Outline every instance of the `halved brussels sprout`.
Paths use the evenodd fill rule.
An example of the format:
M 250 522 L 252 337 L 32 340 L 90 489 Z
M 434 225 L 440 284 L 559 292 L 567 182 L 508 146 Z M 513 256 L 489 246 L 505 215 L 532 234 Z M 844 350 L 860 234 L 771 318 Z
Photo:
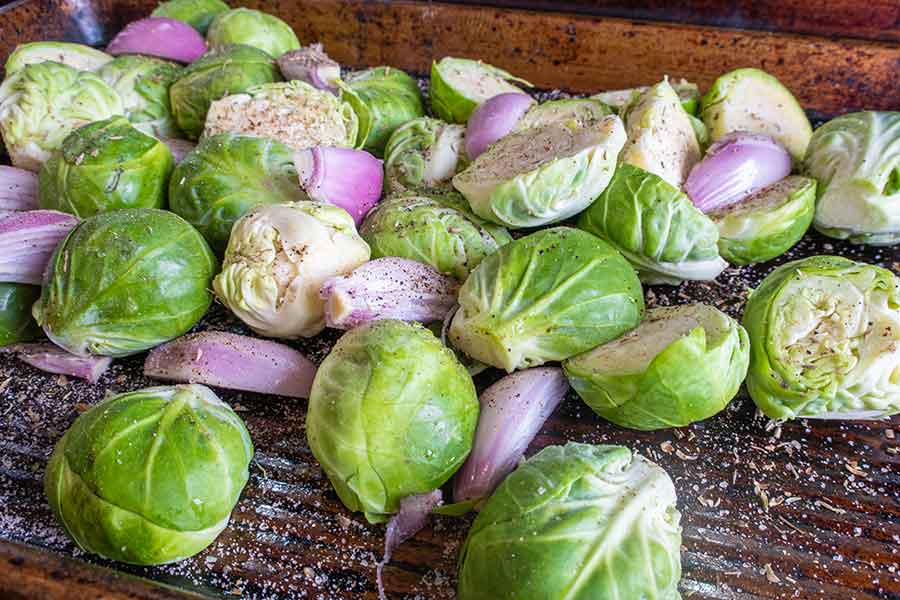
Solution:
M 106 64 L 98 71 L 98 75 L 121 96 L 126 116 L 139 129 L 151 135 L 158 137 L 179 138 L 181 134 L 172 114 L 169 93 L 170 86 L 178 77 L 181 71 L 179 66 L 171 62 L 152 57 L 137 55 L 122 55 Z
M 41 292 L 40 287 L 25 284 L 0 282 L 0 347 L 24 341 L 30 341 L 40 335 L 40 329 L 31 314 L 32 305 L 40 296 Z
M 463 125 L 448 124 L 438 119 L 423 117 L 408 122 L 395 130 L 388 141 L 384 151 L 385 189 L 386 193 L 393 193 L 445 187 L 449 188 L 451 179 L 456 173 L 463 159 L 463 143 L 466 129 Z
M 89 71 L 96 71 L 105 64 L 114 59 L 112 56 L 89 46 L 75 43 L 52 41 L 40 41 L 18 45 L 14 51 L 10 54 L 5 64 L 5 73 L 7 78 L 27 65 L 50 61 L 63 64 L 78 70 Z
M 634 88 L 601 92 L 590 97 L 602 102 L 620 114 L 638 97 L 649 89 L 648 85 Z M 698 86 L 682 78 L 678 81 L 669 83 L 680 98 L 682 106 L 689 115 L 696 115 L 699 104 L 700 95 Z
M 358 129 L 358 119 L 350 104 L 339 99 L 329 92 L 318 89 L 304 82 L 296 81 L 269 83 L 249 88 L 242 93 L 227 96 L 211 103 L 206 117 L 204 137 L 225 133 L 235 133 L 275 139 L 296 150 L 303 150 L 317 146 L 354 147 L 357 141 Z
M 310 395 L 306 426 L 309 447 L 329 478 L 343 503 L 352 511 L 363 511 L 370 522 L 377 522 L 398 511 L 400 501 L 407 496 L 431 491 L 443 485 L 463 463 L 471 448 L 479 411 L 479 404 L 472 379 L 450 350 L 420 324 L 389 320 L 378 320 L 355 328 L 343 335 L 318 369 Z
M 681 569 L 681 529 L 675 487 L 664 469 L 623 447 L 570 442 L 564 446 L 549 446 L 523 463 L 502 482 L 476 518 L 461 551 L 458 590 L 458 600 L 506 600 L 563 598 L 567 600 L 636 599 L 677 600 Z
M 169 177 L 173 169 L 173 156 L 165 144 L 133 127 L 125 117 L 113 117 L 83 126 L 72 133 L 64 140 L 61 151 L 54 154 L 42 167 L 39 173 L 39 200 L 41 208 L 57 210 L 85 218 L 104 212 L 126 208 L 162 208 L 166 201 Z
M 214 249 L 219 252 L 225 249 L 234 221 L 255 205 L 307 200 L 307 196 L 300 187 L 291 148 L 275 140 L 229 134 L 222 134 L 203 139 L 198 146 L 177 165 L 170 179 L 169 194 L 170 209 L 185 219 L 200 231 Z
M 154 17 L 165 17 L 175 19 L 187 23 L 205 35 L 211 23 L 217 16 L 230 10 L 228 5 L 220 0 L 171 0 L 161 3 L 150 15 Z
M 613 113 L 609 106 L 598 100 L 589 98 L 572 98 L 544 102 L 534 106 L 520 119 L 512 131 L 517 132 L 541 127 L 555 123 L 564 123 L 573 121 L 582 126 L 592 126 Z
M 769 417 L 775 419 L 805 418 L 876 419 L 900 412 L 900 302 L 900 280 L 887 269 L 834 256 L 816 256 L 784 264 L 773 271 L 750 296 L 742 319 L 751 339 L 750 367 L 747 382 L 748 390 L 755 403 Z
M 645 430 L 686 426 L 714 415 L 723 410 L 736 394 L 747 372 L 749 357 L 749 342 L 746 331 L 737 322 L 714 307 L 702 304 L 689 304 L 678 306 L 649 309 L 644 320 L 637 328 L 617 339 L 565 361 L 563 367 L 572 386 L 579 395 L 598 415 L 622 427 Z
M 816 181 L 807 177 L 789 176 L 781 181 L 758 192 L 737 203 L 707 214 L 719 227 L 719 252 L 731 264 L 742 265 L 767 261 L 782 255 L 801 239 L 811 224 L 815 209 Z
M 773 138 L 787 149 L 795 160 L 803 160 L 812 132 L 809 120 L 797 101 L 788 89 L 777 79 L 764 71 L 753 68 L 741 68 L 720 76 L 702 99 L 700 115 L 710 132 L 711 141 L 715 142 L 730 133 L 737 131 L 764 134 Z
M 35 171 L 59 148 L 68 134 L 84 124 L 124 113 L 120 95 L 94 74 L 53 62 L 44 62 L 25 66 L 6 78 L 0 86 L 0 132 L 13 165 Z
M 637 326 L 643 313 L 644 304 L 640 282 L 631 266 L 613 247 L 593 235 L 577 229 L 558 227 L 537 232 L 505 245 L 496 252 L 487 256 L 469 276 L 459 292 L 460 309 L 456 313 L 449 329 L 449 338 L 453 345 L 477 360 L 508 371 L 540 365 L 552 361 L 560 361 L 588 350 L 613 339 Z
M 513 81 L 531 87 L 530 83 L 494 66 L 474 60 L 450 57 L 444 57 L 439 61 L 431 63 L 430 98 L 432 110 L 436 116 L 448 122 L 465 124 L 477 105 L 498 94 L 516 92 L 525 93 L 519 88 L 508 82 Z
M 286 52 L 300 48 L 300 43 L 292 28 L 286 23 L 273 15 L 247 8 L 236 8 L 217 15 L 210 24 L 206 33 L 207 41 L 211 48 L 218 49 L 234 44 L 241 44 L 258 48 L 272 57 L 277 58 Z
M 719 236 L 716 226 L 709 218 L 696 208 L 684 193 L 657 175 L 623 162 L 618 168 L 609 185 L 595 202 L 579 216 L 578 227 L 594 234 L 614 245 L 638 271 L 642 281 L 649 283 L 665 283 L 675 285 L 684 280 L 713 280 L 728 266 L 720 256 L 717 244 Z
M 360 229 L 360 235 L 370 244 L 373 258 L 392 256 L 407 258 L 431 265 L 438 270 L 462 280 L 487 256 L 512 239 L 508 232 L 500 226 L 485 221 L 471 213 L 464 199 L 454 192 L 439 194 L 422 192 L 423 195 L 412 195 L 386 199 L 376 206 L 366 217 Z
M 202 236 L 184 220 L 171 212 L 154 209 L 123 209 L 97 215 L 79 223 L 59 246 L 49 262 L 41 299 L 34 305 L 34 316 L 52 342 L 76 355 L 126 356 L 146 350 L 185 333 L 203 317 L 211 301 L 210 287 L 217 261 Z
M 263 51 L 246 45 L 233 45 L 209 52 L 193 63 L 184 68 L 176 81 L 170 87 L 171 108 L 178 126 L 188 138 L 196 140 L 203 130 L 208 110 L 212 102 L 231 94 L 238 94 L 258 85 L 282 80 L 279 71 L 273 59 Z
M 805 171 L 818 180 L 818 199 L 815 214 L 814 226 L 825 235 L 858 243 L 877 245 L 892 245 L 900 242 L 900 112 L 865 111 L 841 116 L 819 127 L 813 135 L 805 160 Z
M 204 385 L 181 385 L 168 387 L 154 387 L 109 397 L 80 415 L 54 448 L 44 479 L 44 488 L 51 508 L 68 535 L 84 550 L 113 560 L 140 565 L 166 564 L 189 557 L 205 549 L 226 526 L 248 477 L 248 467 L 254 451 L 250 436 L 240 417 Z

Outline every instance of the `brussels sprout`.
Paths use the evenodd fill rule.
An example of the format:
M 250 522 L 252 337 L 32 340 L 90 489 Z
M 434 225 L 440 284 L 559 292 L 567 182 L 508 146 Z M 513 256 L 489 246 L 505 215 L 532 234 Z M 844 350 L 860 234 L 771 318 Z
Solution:
M 696 208 L 684 193 L 658 176 L 624 162 L 619 166 L 608 187 L 600 196 L 579 218 L 578 227 L 594 234 L 613 244 L 637 269 L 642 280 L 648 283 L 666 283 L 675 285 L 684 280 L 713 280 L 728 266 L 719 255 L 717 244 L 719 236 L 716 226 L 709 218 Z
M 801 418 L 879 419 L 900 412 L 900 381 L 896 375 L 900 366 L 900 281 L 887 269 L 834 256 L 815 256 L 785 264 L 773 271 L 749 297 L 742 320 L 751 340 L 750 366 L 747 382 L 748 390 L 756 405 L 771 419 Z
M 749 342 L 746 331 L 735 321 L 712 306 L 701 304 L 650 309 L 639 326 L 624 336 L 564 362 L 563 367 L 572 386 L 579 395 L 598 415 L 622 427 L 645 430 L 686 426 L 721 412 L 737 393 L 747 371 L 749 356 Z
M 86 125 L 72 132 L 63 142 L 61 151 L 54 154 L 42 167 L 39 173 L 39 199 L 41 208 L 57 210 L 85 218 L 98 213 L 126 208 L 162 208 L 165 202 L 169 177 L 173 168 L 173 158 L 167 146 L 155 138 L 145 134 L 134 127 L 123 117 L 113 117 Z
M 357 117 L 351 105 L 342 101 L 329 92 L 318 89 L 302 81 L 269 83 L 249 88 L 243 93 L 227 96 L 212 103 L 206 117 L 204 137 L 229 132 L 279 140 L 297 151 L 319 146 L 353 147 L 357 142 L 358 124 Z
M 564 99 L 545 102 L 532 107 L 516 125 L 512 132 L 517 132 L 541 127 L 555 123 L 565 123 L 573 120 L 581 126 L 592 126 L 607 116 L 613 114 L 612 110 L 605 104 L 598 100 L 589 98 L 581 98 L 579 99 Z
M 858 243 L 877 245 L 892 245 L 900 242 L 900 112 L 885 112 L 868 111 L 844 115 L 824 124 L 813 134 L 805 160 L 805 171 L 818 180 L 818 198 L 813 226 L 825 235 Z
M 410 121 L 425 116 L 419 88 L 415 80 L 403 71 L 395 68 L 382 66 L 354 73 L 347 77 L 345 84 L 341 85 L 341 94 L 343 99 L 352 105 L 359 119 L 359 127 L 357 145 L 379 157 L 384 156 L 385 148 L 391 135 L 397 128 Z
M 289 51 L 300 48 L 300 43 L 292 28 L 278 17 L 256 10 L 245 8 L 236 8 L 220 14 L 210 23 L 207 33 L 207 41 L 211 48 L 218 49 L 233 44 L 243 44 L 257 48 L 276 58 Z
M 366 217 L 360 230 L 362 236 L 372 248 L 372 258 L 395 256 L 414 260 L 431 265 L 438 270 L 462 280 L 487 256 L 512 239 L 508 232 L 502 227 L 485 221 L 471 213 L 464 199 L 456 193 L 445 194 L 413 195 L 388 199 L 377 205 Z
M 137 128 L 146 133 L 158 137 L 179 138 L 181 134 L 172 115 L 168 89 L 181 73 L 181 68 L 173 63 L 152 57 L 137 55 L 124 55 L 116 58 L 102 67 L 98 72 L 99 76 L 121 96 L 125 113 L 129 119 Z
M 690 122 L 695 134 L 696 139 L 701 149 L 704 149 L 710 145 L 710 140 L 709 131 L 702 120 L 692 115 L 689 115 Z
M 40 330 L 33 318 L 31 312 L 32 305 L 40 296 L 40 287 L 16 283 L 0 283 L 0 347 L 20 342 L 32 340 L 40 335 Z
M 299 186 L 297 172 L 293 162 L 291 149 L 275 140 L 229 134 L 222 134 L 203 139 L 193 152 L 177 165 L 170 180 L 169 193 L 170 209 L 185 219 L 200 231 L 214 249 L 220 253 L 226 247 L 234 221 L 255 205 L 307 200 L 306 195 Z
M 78 70 L 89 71 L 96 71 L 114 58 L 110 55 L 89 46 L 75 43 L 51 41 L 42 41 L 23 44 L 19 45 L 9 56 L 5 65 L 6 77 L 10 76 L 27 65 L 50 61 L 63 64 Z
M 612 246 L 584 231 L 565 227 L 559 227 L 540 231 L 512 242 L 485 258 L 466 280 L 459 293 L 460 308 L 454 316 L 449 331 L 449 338 L 453 345 L 477 360 L 508 371 L 564 360 L 613 339 L 637 326 L 643 313 L 644 305 L 640 282 L 631 266 Z
M 34 316 L 48 337 L 58 346 L 76 355 L 127 356 L 148 349 L 185 333 L 204 315 L 211 301 L 209 290 L 216 266 L 215 258 L 200 234 L 176 214 L 156 209 L 124 209 L 100 214 L 81 222 L 62 242 L 50 260 L 41 299 L 34 305 Z
M 719 252 L 729 263 L 740 265 L 768 261 L 783 254 L 801 239 L 811 224 L 815 208 L 816 183 L 813 179 L 797 176 L 789 176 L 781 181 L 760 191 L 737 203 L 707 215 L 717 224 L 719 231 Z
M 220 0 L 170 0 L 166 2 L 161 2 L 150 15 L 154 17 L 165 17 L 175 19 L 187 23 L 205 35 L 211 23 L 217 16 L 230 10 L 228 5 Z
M 802 160 L 812 133 L 810 122 L 794 96 L 772 75 L 754 68 L 742 68 L 727 73 L 719 77 L 701 101 L 700 115 L 710 132 L 711 141 L 715 142 L 731 132 L 743 131 L 768 135 L 784 146 L 796 160 Z
M 605 189 L 613 175 L 617 156 L 625 141 L 625 131 L 618 116 L 609 116 L 596 123 L 582 126 L 574 122 L 552 123 L 538 129 L 522 131 L 505 136 L 492 145 L 452 180 L 453 186 L 464 195 L 475 213 L 483 218 L 514 228 L 535 227 L 560 221 L 581 212 Z
M 122 101 L 118 93 L 101 80 L 97 75 L 53 62 L 44 62 L 25 66 L 5 79 L 0 87 L 0 129 L 7 151 L 14 166 L 36 171 L 50 156 L 51 152 L 58 149 L 66 136 L 78 127 L 87 123 L 123 113 Z
M 250 436 L 240 417 L 204 385 L 181 385 L 166 387 L 153 387 L 109 397 L 80 415 L 55 447 L 45 474 L 44 487 L 51 508 L 68 535 L 84 550 L 111 559 L 138 565 L 165 564 L 189 557 L 207 548 L 226 526 L 248 477 L 248 467 L 254 451 Z
M 197 139 L 203 131 L 207 113 L 212 102 L 231 94 L 237 94 L 260 84 L 281 81 L 280 74 L 273 59 L 263 51 L 245 45 L 233 45 L 209 52 L 182 70 L 180 76 L 170 87 L 171 108 L 177 125 L 189 139 Z
M 563 446 L 548 446 L 518 467 L 501 484 L 474 521 L 461 551 L 458 590 L 458 600 L 496 600 L 549 599 L 584 600 L 617 599 L 675 600 L 680 598 L 677 588 L 681 573 L 680 550 L 681 538 L 680 515 L 676 508 L 676 493 L 672 481 L 661 467 L 621 446 L 591 445 L 571 442 Z
M 602 92 L 590 97 L 602 102 L 620 114 L 638 97 L 649 89 L 646 85 L 641 87 Z M 679 82 L 669 82 L 678 96 L 685 111 L 691 115 L 696 115 L 699 104 L 700 95 L 698 86 L 682 78 Z
M 471 448 L 479 411 L 479 403 L 471 377 L 450 350 L 422 325 L 392 320 L 378 320 L 355 328 L 343 335 L 318 369 L 310 395 L 306 426 L 309 447 L 329 478 L 343 503 L 352 511 L 363 511 L 370 522 L 377 522 L 398 511 L 400 500 L 408 496 L 431 491 L 443 485 L 463 463 Z
M 257 206 L 238 219 L 232 230 L 222 267 L 213 284 L 217 296 L 232 312 L 252 329 L 263 336 L 284 338 L 311 337 L 321 332 L 325 326 L 324 302 L 319 293 L 323 283 L 332 276 L 347 274 L 370 259 L 370 250 L 365 241 L 357 235 L 353 219 L 344 209 L 328 204 L 305 201 Z
M 431 64 L 430 97 L 432 110 L 436 116 L 448 122 L 465 124 L 477 105 L 498 94 L 516 92 L 525 93 L 519 88 L 508 82 L 513 81 L 531 87 L 530 83 L 494 66 L 478 61 L 462 58 L 446 57 Z
M 395 130 L 389 139 L 384 151 L 385 189 L 387 193 L 402 192 L 441 187 L 450 187 L 450 181 L 464 159 L 463 154 L 464 126 L 446 123 L 437 119 L 422 117 L 408 122 Z

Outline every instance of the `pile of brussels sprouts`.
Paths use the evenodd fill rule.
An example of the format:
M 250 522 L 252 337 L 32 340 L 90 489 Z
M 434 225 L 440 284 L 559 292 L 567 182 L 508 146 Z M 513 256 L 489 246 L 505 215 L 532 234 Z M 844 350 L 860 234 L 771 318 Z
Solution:
M 13 166 L 0 168 L 0 346 L 41 369 L 96 381 L 113 359 L 147 351 L 146 375 L 178 384 L 113 395 L 79 416 L 59 442 L 46 469 L 46 496 L 65 530 L 85 551 L 143 566 L 180 560 L 204 549 L 226 526 L 248 476 L 253 446 L 242 420 L 205 385 L 308 398 L 306 433 L 310 447 L 346 508 L 388 525 L 384 565 L 395 547 L 421 527 L 427 513 L 479 511 L 461 553 L 458 588 L 461 600 L 536 597 L 592 598 L 609 588 L 622 598 L 678 598 L 681 535 L 674 483 L 660 467 L 622 447 L 572 443 L 549 447 L 522 462 L 528 444 L 571 387 L 599 416 L 622 427 L 644 430 L 685 426 L 723 411 L 744 381 L 753 400 L 770 418 L 880 418 L 900 412 L 900 281 L 886 269 L 834 256 L 815 256 L 776 267 L 748 299 L 741 324 L 709 304 L 646 308 L 642 285 L 714 280 L 727 266 L 766 262 L 786 253 L 813 226 L 826 236 L 886 246 L 900 242 L 900 112 L 844 114 L 814 131 L 802 108 L 779 80 L 757 69 L 740 69 L 721 76 L 705 94 L 686 80 L 540 103 L 522 89 L 529 83 L 481 61 L 447 57 L 433 63 L 427 104 L 412 76 L 388 65 L 345 74 L 319 45 L 302 46 L 290 26 L 271 15 L 210 0 L 170 0 L 120 33 L 104 52 L 75 44 L 35 41 L 11 54 L 0 91 L 0 133 Z M 315 336 L 327 327 L 346 331 L 318 368 L 287 344 L 223 332 L 190 333 L 215 298 L 260 337 L 289 339 Z M 472 375 L 492 367 L 509 373 L 479 395 Z

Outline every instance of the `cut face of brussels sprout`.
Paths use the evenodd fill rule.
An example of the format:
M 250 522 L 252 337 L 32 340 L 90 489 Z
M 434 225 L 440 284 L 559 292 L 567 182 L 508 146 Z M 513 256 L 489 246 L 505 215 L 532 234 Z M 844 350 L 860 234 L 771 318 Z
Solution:
M 621 337 L 564 362 L 563 366 L 573 388 L 598 415 L 620 426 L 643 430 L 682 427 L 714 415 L 721 411 L 736 394 L 746 374 L 749 358 L 749 342 L 746 331 L 737 322 L 713 307 L 701 303 L 648 310 L 644 321 L 635 329 Z
M 172 114 L 169 96 L 169 89 L 180 73 L 181 69 L 177 64 L 151 57 L 136 55 L 122 55 L 106 64 L 98 71 L 98 75 L 121 96 L 126 116 L 139 129 L 152 136 L 177 138 L 181 136 Z
M 40 287 L 16 283 L 0 283 L 0 347 L 25 341 L 29 341 L 39 336 L 40 330 L 33 318 L 31 312 L 32 305 L 40 296 Z
M 605 189 L 615 170 L 616 158 L 625 141 L 625 133 L 620 118 L 609 116 L 592 125 L 580 126 L 573 122 L 549 124 L 539 129 L 523 131 L 505 136 L 491 146 L 452 180 L 454 187 L 464 195 L 475 213 L 483 218 L 514 228 L 535 227 L 563 220 L 583 210 Z
M 552 123 L 564 123 L 573 121 L 584 126 L 594 125 L 605 117 L 613 114 L 611 109 L 601 101 L 589 98 L 565 99 L 545 102 L 537 105 L 530 109 L 516 125 L 513 131 L 517 132 L 535 128 L 539 128 Z
M 747 384 L 751 397 L 766 415 L 774 419 L 797 418 L 877 418 L 900 413 L 900 282 L 889 270 L 839 257 L 815 256 L 785 264 L 773 271 L 751 295 L 745 308 L 743 323 L 751 337 L 751 357 Z
M 385 188 L 386 193 L 396 193 L 449 186 L 450 180 L 456 173 L 461 160 L 465 127 L 461 125 L 451 125 L 437 119 L 423 117 L 411 121 L 400 127 L 391 135 L 384 152 Z
M 577 229 L 559 227 L 540 231 L 512 242 L 485 258 L 464 283 L 459 294 L 460 309 L 456 312 L 449 330 L 449 338 L 453 345 L 475 359 L 510 372 L 514 370 L 566 359 L 613 339 L 639 324 L 644 306 L 640 282 L 628 262 L 611 246 L 593 235 Z
M 237 8 L 218 14 L 210 24 L 206 35 L 208 44 L 215 50 L 234 44 L 242 44 L 258 48 L 272 57 L 277 58 L 286 52 L 300 48 L 300 43 L 292 28 L 278 17 L 256 10 L 245 8 Z
M 602 102 L 621 115 L 635 99 L 648 90 L 647 85 L 634 88 L 602 92 L 590 97 Z M 700 95 L 698 86 L 682 78 L 681 80 L 670 84 L 680 98 L 682 106 L 689 115 L 696 115 L 699 103 Z
M 96 71 L 114 58 L 110 55 L 89 46 L 76 43 L 48 41 L 21 44 L 10 54 L 5 65 L 6 78 L 27 65 L 50 61 L 63 64 L 78 70 L 89 71 Z
M 601 598 L 675 600 L 679 597 L 681 528 L 674 484 L 662 468 L 621 446 L 590 445 L 571 442 L 563 446 L 548 446 L 518 467 L 501 484 L 475 520 L 461 551 L 458 590 L 458 600 L 517 600 L 523 598 L 564 598 L 568 600 L 587 600 Z
M 784 253 L 799 241 L 808 229 L 815 211 L 816 181 L 807 177 L 789 176 L 783 180 L 758 192 L 739 202 L 708 215 L 719 227 L 719 251 L 729 263 L 740 265 L 768 261 Z
M 503 70 L 480 61 L 450 57 L 445 57 L 439 61 L 432 63 L 430 96 L 432 109 L 435 115 L 447 122 L 465 124 L 477 105 L 492 97 L 503 93 L 518 92 L 525 93 L 509 81 L 514 81 L 532 87 L 527 81 L 517 78 Z
M 192 556 L 207 547 L 228 524 L 229 517 L 248 478 L 248 466 L 254 450 L 250 437 L 240 417 L 207 387 L 196 385 L 154 387 L 110 397 L 81 414 L 55 447 L 45 474 L 44 487 L 51 508 L 68 535 L 84 550 L 113 560 L 140 565 L 166 564 Z
M 892 245 L 900 242 L 900 112 L 867 111 L 844 115 L 824 124 L 813 134 L 805 160 L 805 171 L 819 182 L 814 225 L 821 232 L 832 237 L 875 245 Z
M 711 141 L 715 142 L 729 133 L 741 131 L 768 135 L 783 145 L 796 161 L 802 160 L 812 133 L 811 124 L 795 98 L 776 78 L 761 70 L 743 67 L 720 76 L 702 99 L 700 115 L 710 132 Z
M 472 379 L 450 350 L 421 325 L 381 319 L 355 328 L 343 335 L 318 369 L 310 396 L 306 425 L 309 447 L 325 471 L 343 503 L 352 511 L 363 511 L 370 522 L 386 520 L 387 515 L 397 512 L 401 499 L 411 495 L 432 491 L 444 484 L 461 465 L 470 451 L 480 407 Z
M 219 0 L 171 0 L 161 3 L 150 15 L 154 17 L 165 17 L 175 19 L 187 23 L 205 35 L 211 23 L 215 17 L 230 10 L 227 4 Z
M 713 280 L 727 267 L 717 248 L 718 232 L 714 223 L 694 206 L 685 194 L 656 175 L 623 162 L 618 168 L 609 185 L 595 202 L 579 218 L 578 227 L 592 233 L 613 244 L 637 269 L 642 280 L 648 283 L 678 284 L 683 280 Z

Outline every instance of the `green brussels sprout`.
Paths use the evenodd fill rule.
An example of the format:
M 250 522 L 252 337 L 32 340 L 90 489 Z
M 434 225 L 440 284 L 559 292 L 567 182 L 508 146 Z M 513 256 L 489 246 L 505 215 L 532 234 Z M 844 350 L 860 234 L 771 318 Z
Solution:
M 18 45 L 14 51 L 10 54 L 5 64 L 6 77 L 10 76 L 27 65 L 50 61 L 66 65 L 78 70 L 89 71 L 96 71 L 105 64 L 113 60 L 112 56 L 89 46 L 75 43 L 52 41 L 41 41 Z
M 446 346 L 421 324 L 380 319 L 357 327 L 342 336 L 318 369 L 311 389 L 306 425 L 309 446 L 344 504 L 352 511 L 363 511 L 370 522 L 377 522 L 398 511 L 401 498 L 431 491 L 443 485 L 463 463 L 471 448 L 479 412 L 478 398 L 470 375 Z
M 805 171 L 818 180 L 818 198 L 815 212 L 814 227 L 825 235 L 858 243 L 877 245 L 892 245 L 900 242 L 900 112 L 867 111 L 843 115 L 819 127 L 812 136 L 805 160 Z
M 255 205 L 307 200 L 306 195 L 299 186 L 299 178 L 292 159 L 293 153 L 289 147 L 275 140 L 229 134 L 221 134 L 203 139 L 198 146 L 177 165 L 170 179 L 169 194 L 169 208 L 197 228 L 216 251 L 225 250 L 234 221 Z
M 451 123 L 465 124 L 471 114 L 478 105 L 494 96 L 505 93 L 525 92 L 509 82 L 513 81 L 531 87 L 530 83 L 494 66 L 474 60 L 450 57 L 445 57 L 431 64 L 430 95 L 432 111 L 439 118 Z
M 40 296 L 41 292 L 40 287 L 25 284 L 0 282 L 0 347 L 34 339 L 40 334 L 40 330 L 33 318 L 31 313 L 32 305 Z
M 754 403 L 769 417 L 775 419 L 805 418 L 874 419 L 900 413 L 900 307 L 900 280 L 887 269 L 834 256 L 815 256 L 784 264 L 767 276 L 746 303 L 743 321 L 751 340 L 750 362 L 747 386 Z
M 719 250 L 723 258 L 732 264 L 741 265 L 767 261 L 782 255 L 801 239 L 811 224 L 815 210 L 816 180 L 799 176 L 790 176 L 737 203 L 708 214 L 719 228 Z
M 485 219 L 514 228 L 535 227 L 560 221 L 579 213 L 592 203 L 610 182 L 616 167 L 616 159 L 625 142 L 625 132 L 620 119 L 613 115 L 589 125 L 580 125 L 573 121 L 549 124 L 541 128 L 508 134 L 493 144 L 452 180 L 453 186 L 463 194 L 476 214 Z
M 170 0 L 165 2 L 161 2 L 150 15 L 154 17 L 163 17 L 175 19 L 186 23 L 197 29 L 200 33 L 205 35 L 211 23 L 217 16 L 230 10 L 229 6 L 220 0 Z
M 636 98 L 649 89 L 648 85 L 629 89 L 608 91 L 595 94 L 590 98 L 601 101 L 617 113 L 622 114 Z M 698 86 L 682 78 L 679 82 L 669 82 L 679 97 L 683 108 L 689 115 L 696 115 L 699 105 L 700 95 Z
M 36 171 L 62 143 L 66 136 L 81 125 L 125 113 L 120 95 L 94 74 L 53 62 L 44 62 L 25 66 L 5 79 L 0 87 L 0 130 L 13 166 Z
M 414 119 L 424 117 L 425 113 L 422 103 L 420 90 L 415 80 L 402 70 L 390 67 L 381 66 L 354 73 L 348 76 L 343 84 L 339 82 L 342 98 L 352 105 L 359 119 L 360 126 L 356 145 L 379 157 L 384 156 L 385 147 L 391 135 L 397 128 Z
M 593 445 L 570 442 L 564 446 L 548 446 L 522 464 L 501 483 L 474 521 L 461 551 L 458 590 L 458 600 L 498 600 L 547 599 L 585 600 L 613 599 L 632 600 L 677 600 L 679 596 L 681 529 L 675 487 L 663 468 L 621 446 Z
M 217 15 L 210 24 L 206 35 L 208 44 L 215 50 L 233 44 L 242 44 L 257 48 L 276 58 L 289 51 L 300 48 L 300 43 L 292 28 L 278 17 L 256 10 L 245 8 L 237 8 Z
M 49 504 L 65 531 L 83 550 L 114 560 L 137 565 L 153 565 L 169 563 L 195 555 L 211 544 L 226 526 L 248 477 L 248 467 L 254 451 L 250 436 L 240 417 L 208 388 L 199 384 L 157 387 L 111 396 L 80 415 L 55 447 L 45 474 L 44 485 Z
M 34 316 L 48 337 L 58 346 L 76 355 L 126 356 L 137 353 L 184 334 L 203 317 L 211 301 L 210 289 L 217 262 L 202 236 L 185 221 L 171 212 L 155 209 L 124 209 L 96 215 L 78 224 L 61 243 L 49 262 L 41 298 L 34 306 Z
M 636 329 L 617 339 L 564 361 L 563 368 L 574 390 L 601 417 L 623 427 L 645 430 L 686 426 L 714 415 L 723 410 L 737 393 L 747 371 L 749 358 L 749 342 L 746 331 L 737 322 L 714 307 L 702 304 L 690 304 L 649 309 L 644 320 Z
M 538 128 L 555 123 L 562 123 L 573 120 L 582 126 L 589 126 L 594 125 L 613 112 L 610 107 L 598 100 L 589 98 L 578 98 L 576 99 L 563 99 L 545 102 L 532 107 L 514 127 L 513 132 L 517 132 L 525 130 Z
M 697 142 L 702 150 L 706 148 L 710 145 L 710 140 L 709 131 L 703 121 L 694 115 L 689 115 L 690 122 L 695 134 Z
M 437 194 L 401 196 L 384 200 L 369 212 L 360 229 L 360 233 L 372 249 L 372 258 L 393 256 L 411 259 L 430 265 L 441 272 L 462 280 L 487 256 L 513 239 L 503 227 L 485 221 L 471 213 L 464 199 L 452 192 L 445 195 Z
M 61 152 L 55 153 L 41 168 L 39 175 L 39 201 L 41 208 L 58 210 L 86 218 L 102 212 L 127 208 L 162 208 L 166 200 L 168 181 L 173 168 L 172 154 L 165 144 L 133 127 L 125 117 L 113 117 L 86 125 L 74 131 L 63 142 Z
M 384 187 L 386 193 L 397 193 L 442 187 L 450 188 L 450 180 L 455 175 L 464 159 L 463 142 L 466 128 L 462 125 L 448 124 L 438 119 L 422 117 L 408 122 L 396 129 L 389 139 L 384 151 L 384 166 L 385 174 Z
M 511 242 L 485 258 L 466 280 L 459 292 L 460 309 L 456 312 L 449 329 L 449 338 L 453 345 L 477 360 L 508 371 L 536 366 L 552 361 L 561 361 L 607 342 L 636 327 L 640 322 L 644 307 L 641 285 L 632 267 L 612 246 L 584 231 L 563 226 L 540 231 Z
M 137 55 L 124 55 L 116 58 L 100 68 L 97 75 L 121 95 L 126 116 L 138 129 L 156 137 L 180 138 L 181 134 L 172 114 L 169 93 L 170 86 L 178 77 L 181 71 L 181 67 L 171 62 L 152 57 Z
M 190 139 L 197 140 L 203 130 L 209 108 L 212 102 L 231 94 L 237 94 L 260 84 L 281 81 L 281 76 L 274 60 L 262 50 L 244 45 L 233 45 L 209 52 L 193 63 L 184 68 L 176 81 L 171 84 L 169 92 L 172 112 L 179 129 Z
M 594 234 L 614 245 L 638 271 L 643 282 L 650 283 L 665 283 L 675 285 L 684 280 L 712 280 L 728 266 L 719 255 L 717 244 L 719 236 L 716 226 L 709 218 L 696 208 L 683 192 L 656 175 L 624 162 L 618 168 L 609 185 L 596 201 L 579 217 L 578 227 Z

